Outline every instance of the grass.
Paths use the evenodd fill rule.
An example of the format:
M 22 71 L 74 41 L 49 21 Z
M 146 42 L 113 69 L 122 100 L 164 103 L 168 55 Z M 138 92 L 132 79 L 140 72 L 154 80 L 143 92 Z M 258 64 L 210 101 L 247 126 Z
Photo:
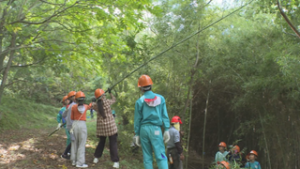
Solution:
M 25 128 L 37 128 L 48 127 L 52 126 L 57 123 L 56 120 L 56 116 L 60 109 L 61 108 L 56 108 L 51 106 L 40 104 L 35 103 L 28 101 L 20 99 L 4 97 L 0 106 L 0 110 L 2 113 L 2 117 L 0 121 L 0 130 L 14 129 Z

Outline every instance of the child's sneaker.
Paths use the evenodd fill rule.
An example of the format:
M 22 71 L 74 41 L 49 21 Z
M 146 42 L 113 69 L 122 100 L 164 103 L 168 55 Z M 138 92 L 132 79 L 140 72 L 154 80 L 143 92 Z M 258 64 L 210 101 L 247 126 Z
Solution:
M 119 168 L 119 162 L 114 162 L 113 168 Z
M 62 154 L 64 155 L 61 155 L 61 159 L 62 158 L 69 160 L 70 158 L 70 156 L 66 155 Z
M 87 164 L 84 164 L 80 165 L 76 165 L 77 168 L 87 168 L 89 166 Z
M 99 162 L 99 159 L 98 158 L 94 158 L 93 163 L 95 163 L 95 164 Z
M 76 161 L 73 161 L 72 164 L 72 166 L 75 166 L 76 165 Z

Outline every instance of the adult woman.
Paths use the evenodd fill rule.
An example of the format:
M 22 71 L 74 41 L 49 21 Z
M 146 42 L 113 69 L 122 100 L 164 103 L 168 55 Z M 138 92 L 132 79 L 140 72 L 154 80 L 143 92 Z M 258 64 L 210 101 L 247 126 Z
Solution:
M 93 161 L 94 163 L 98 163 L 98 159 L 102 156 L 105 144 L 106 138 L 107 137 L 109 137 L 110 147 L 110 153 L 111 159 L 114 163 L 112 168 L 119 168 L 119 160 L 117 146 L 117 127 L 110 107 L 113 103 L 117 102 L 116 101 L 115 97 L 111 94 L 111 90 L 109 88 L 108 92 L 109 92 L 112 99 L 106 99 L 104 90 L 100 89 L 96 89 L 95 92 L 95 98 L 97 99 L 96 103 L 93 103 L 93 108 L 97 113 L 97 135 L 100 139 L 97 147 L 95 151 L 94 156 L 95 157 Z

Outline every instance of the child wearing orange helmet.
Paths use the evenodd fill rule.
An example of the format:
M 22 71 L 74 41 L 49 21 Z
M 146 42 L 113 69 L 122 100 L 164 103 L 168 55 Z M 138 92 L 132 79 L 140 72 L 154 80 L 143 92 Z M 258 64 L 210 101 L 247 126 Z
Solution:
M 62 126 L 62 124 L 66 123 L 66 119 L 65 118 L 64 119 L 62 115 L 65 110 L 66 110 L 66 107 L 69 103 L 68 96 L 64 96 L 62 100 L 63 107 L 61 109 L 57 115 L 57 120 L 58 124 L 57 129 L 60 129 L 62 127 L 64 128 L 67 136 L 67 147 L 71 142 L 70 135 L 68 129 L 67 130 L 66 125 Z M 66 158 L 68 158 L 67 155 Z
M 74 152 L 72 147 L 71 155 L 71 159 L 73 160 L 73 165 L 76 164 L 76 167 L 81 168 L 87 168 L 88 166 L 85 162 L 85 148 L 87 137 L 86 117 L 86 113 L 90 108 L 88 105 L 84 104 L 85 98 L 85 94 L 80 91 L 76 93 L 75 97 L 77 104 L 72 106 L 71 111 L 71 120 L 73 120 L 73 123 L 71 131 L 74 136 L 75 140 L 74 139 L 74 144 L 72 143 L 72 146 L 75 145 Z
M 257 161 L 256 160 L 258 156 L 258 154 L 255 150 L 251 150 L 253 151 L 250 151 L 249 156 L 249 162 L 246 163 L 245 168 L 250 169 L 261 169 L 260 163 Z
M 240 147 L 237 145 L 235 145 L 229 152 L 226 157 L 228 161 L 229 161 L 231 165 L 236 164 L 237 164 L 241 167 L 243 167 L 246 161 L 246 160 L 243 156 L 243 155 L 240 151 Z
M 70 154 L 72 147 L 72 142 L 74 142 L 74 137 L 72 133 L 70 133 L 70 129 L 72 128 L 72 124 L 73 122 L 70 117 L 71 117 L 71 110 L 72 106 L 76 104 L 75 99 L 76 92 L 74 91 L 70 91 L 67 96 L 69 98 L 67 98 L 69 103 L 66 106 L 66 110 L 62 113 L 62 117 L 65 118 L 66 124 L 66 129 L 67 129 L 70 136 L 70 141 L 71 141 L 66 148 L 64 152 L 61 156 L 62 158 L 69 159 L 69 155 L 67 154 Z M 74 149 L 74 146 L 73 147 Z
M 230 166 L 228 162 L 226 161 L 220 161 L 222 162 L 217 162 L 217 167 L 215 168 L 220 169 L 230 169 Z
M 111 98 L 112 99 L 107 99 L 105 95 L 106 95 L 104 90 L 99 88 L 95 90 L 95 97 L 97 101 L 93 104 L 93 108 L 97 113 L 97 132 L 96 134 L 99 139 L 99 142 L 95 150 L 93 163 L 95 163 L 95 164 L 99 162 L 99 158 L 102 157 L 105 145 L 106 140 L 107 136 L 109 140 L 110 154 L 111 160 L 113 163 L 113 168 L 120 168 L 119 163 L 118 146 L 117 142 L 118 138 L 118 130 L 112 113 L 111 106 L 113 104 L 116 102 L 116 98 L 112 95 L 111 90 L 112 89 L 108 89 L 108 93 L 110 94 Z
M 215 161 L 216 163 L 218 162 L 225 161 L 227 160 L 226 157 L 227 153 L 228 155 L 228 151 L 226 151 L 226 148 L 227 146 L 225 142 L 220 142 L 218 146 L 219 146 L 219 150 L 216 154 L 215 157 Z

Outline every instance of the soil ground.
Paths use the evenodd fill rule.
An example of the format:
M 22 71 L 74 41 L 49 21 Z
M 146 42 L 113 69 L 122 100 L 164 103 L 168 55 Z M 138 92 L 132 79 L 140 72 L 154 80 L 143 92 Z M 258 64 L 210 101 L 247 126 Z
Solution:
M 0 169 L 30 169 L 37 168 L 41 169 L 48 168 L 58 168 L 67 169 L 77 168 L 72 166 L 70 160 L 66 160 L 61 158 L 60 157 L 66 147 L 66 137 L 63 129 L 54 134 L 50 137 L 47 135 L 53 131 L 53 129 L 33 129 L 29 130 L 23 129 L 17 130 L 8 130 L 1 133 L 0 142 Z M 96 165 L 92 163 L 93 157 L 94 147 L 90 145 L 88 139 L 86 147 L 86 161 L 90 168 L 108 168 L 106 167 L 101 167 L 101 163 L 105 161 L 110 161 L 110 158 L 108 154 L 104 154 L 104 155 Z

